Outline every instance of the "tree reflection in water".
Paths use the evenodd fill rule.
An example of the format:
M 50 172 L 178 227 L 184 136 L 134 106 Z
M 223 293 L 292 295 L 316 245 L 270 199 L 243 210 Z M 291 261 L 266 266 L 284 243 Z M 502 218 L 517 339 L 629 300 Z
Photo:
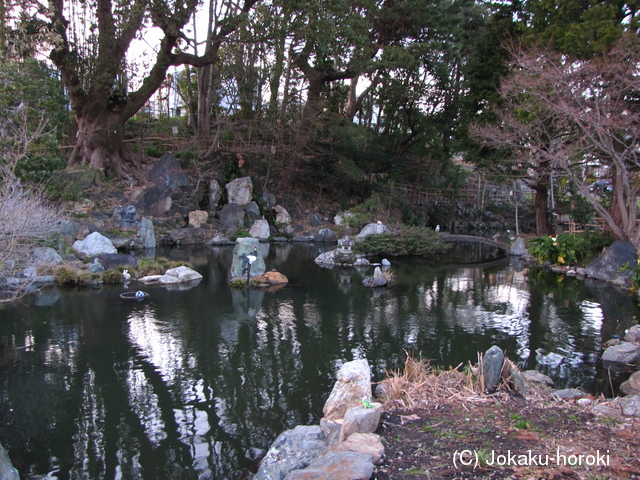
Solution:
M 451 253 L 463 265 L 417 259 L 391 259 L 398 284 L 390 289 L 366 289 L 361 282 L 372 270 L 324 269 L 312 263 L 322 246 L 290 245 L 262 246 L 268 269 L 277 268 L 291 280 L 287 287 L 272 291 L 250 289 L 234 290 L 227 285 L 231 248 L 214 248 L 207 252 L 179 250 L 169 254 L 191 261 L 205 277 L 198 286 L 184 291 L 150 287 L 151 299 L 132 303 L 119 300 L 119 289 L 49 291 L 3 311 L 0 333 L 0 438 L 23 478 L 94 478 L 153 479 L 244 478 L 280 431 L 298 424 L 316 423 L 341 363 L 366 356 L 377 379 L 402 364 L 406 351 L 419 352 L 435 364 L 449 366 L 476 359 L 476 354 L 497 343 L 523 368 L 537 368 L 555 379 L 558 387 L 581 386 L 593 390 L 606 390 L 607 382 L 598 362 L 601 342 L 637 322 L 637 309 L 630 297 L 610 286 L 509 266 L 509 260 L 492 257 L 490 263 L 471 262 L 468 251 Z

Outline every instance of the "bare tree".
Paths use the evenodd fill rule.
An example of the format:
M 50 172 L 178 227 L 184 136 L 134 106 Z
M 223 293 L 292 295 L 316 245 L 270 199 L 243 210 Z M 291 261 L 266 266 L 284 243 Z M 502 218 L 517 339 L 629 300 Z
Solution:
M 160 1 L 136 0 L 128 3 L 109 0 L 96 0 L 84 3 L 73 0 L 49 0 L 48 8 L 40 8 L 49 20 L 49 27 L 54 36 L 50 58 L 58 68 L 69 95 L 78 128 L 77 144 L 69 161 L 89 163 L 94 169 L 127 176 L 127 170 L 138 165 L 138 158 L 122 142 L 122 132 L 125 122 L 141 109 L 162 84 L 170 67 L 187 64 L 198 68 L 214 64 L 220 60 L 218 53 L 223 42 L 245 19 L 249 11 L 258 0 L 246 0 L 240 3 L 229 1 L 228 15 L 220 20 L 214 29 L 210 29 L 204 54 L 198 55 L 181 50 L 181 42 L 186 38 L 183 30 L 199 4 L 197 0 Z M 136 36 L 143 35 L 149 27 L 157 27 L 162 33 L 155 60 L 148 73 L 135 91 L 129 91 L 127 81 L 127 54 Z M 75 10 L 85 9 L 88 3 L 90 13 L 81 32 L 86 38 L 80 42 L 78 32 L 78 19 L 71 16 Z
M 513 75 L 502 84 L 501 94 L 505 105 L 499 112 L 499 123 L 495 126 L 476 128 L 474 133 L 488 144 L 509 149 L 512 153 L 512 161 L 523 163 L 522 159 L 536 159 L 526 165 L 530 172 L 540 175 L 555 169 L 564 172 L 582 195 L 587 199 L 615 237 L 640 246 L 640 230 L 637 221 L 637 200 L 640 189 L 638 178 L 640 171 L 640 77 L 637 67 L 640 63 L 640 39 L 633 35 L 622 38 L 615 47 L 608 52 L 585 61 L 575 60 L 568 56 L 541 50 L 517 50 L 513 62 Z M 589 189 L 594 178 L 590 171 L 595 168 L 613 182 L 613 199 L 610 206 L 603 204 L 600 197 Z
M 30 264 L 33 247 L 55 233 L 63 218 L 59 210 L 48 203 L 40 190 L 23 186 L 15 174 L 17 164 L 27 156 L 30 144 L 43 134 L 46 123 L 42 120 L 35 128 L 31 128 L 27 121 L 27 104 L 21 103 L 19 107 L 10 112 L 3 119 L 0 131 L 0 144 L 2 148 L 0 159 L 0 302 L 10 301 L 23 294 L 31 282 L 31 278 L 23 274 L 24 268 Z

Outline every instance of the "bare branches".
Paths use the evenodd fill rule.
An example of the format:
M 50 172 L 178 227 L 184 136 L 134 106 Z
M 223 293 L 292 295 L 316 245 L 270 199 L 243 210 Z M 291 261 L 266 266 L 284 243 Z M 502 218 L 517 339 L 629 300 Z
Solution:
M 23 104 L 4 117 L 0 131 L 0 144 L 2 151 L 0 158 L 0 302 L 10 301 L 22 293 L 31 282 L 31 277 L 23 275 L 23 270 L 28 265 L 33 247 L 56 231 L 63 218 L 58 209 L 47 203 L 41 191 L 31 188 L 24 187 L 15 175 L 16 166 L 27 157 L 31 143 L 43 134 L 46 124 L 42 118 L 36 128 L 29 128 L 27 121 L 27 105 Z
M 513 75 L 502 83 L 501 94 L 504 105 L 498 112 L 500 124 L 476 128 L 474 132 L 485 144 L 510 150 L 516 163 L 524 158 L 533 159 L 528 168 L 540 174 L 539 167 L 544 164 L 567 175 L 617 237 L 639 245 L 640 231 L 636 224 L 637 209 L 636 201 L 640 191 L 640 184 L 637 180 L 640 170 L 640 75 L 637 67 L 640 63 L 640 44 L 636 37 L 625 37 L 607 54 L 584 61 L 542 50 L 517 51 L 512 63 Z M 589 189 L 595 169 L 614 181 L 616 199 L 609 211 Z

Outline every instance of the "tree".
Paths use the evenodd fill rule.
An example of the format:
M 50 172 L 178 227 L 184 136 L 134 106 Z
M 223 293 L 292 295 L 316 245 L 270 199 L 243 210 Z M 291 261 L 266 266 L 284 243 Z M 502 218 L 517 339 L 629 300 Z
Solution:
M 205 53 L 200 56 L 182 51 L 179 43 L 184 37 L 183 29 L 198 5 L 197 0 L 161 1 L 137 0 L 130 2 L 114 2 L 110 0 L 96 0 L 89 5 L 91 13 L 79 27 L 77 18 L 66 18 L 70 7 L 82 12 L 82 5 L 75 4 L 73 0 L 50 0 L 47 12 L 50 30 L 56 34 L 49 57 L 59 69 L 68 92 L 77 127 L 76 144 L 70 159 L 70 163 L 85 162 L 95 169 L 122 176 L 128 176 L 127 170 L 137 165 L 139 159 L 121 142 L 124 123 L 143 107 L 164 81 L 169 67 L 187 64 L 200 68 L 217 62 L 219 49 L 226 37 L 237 28 L 258 0 L 245 0 L 242 5 L 228 11 L 228 15 L 210 32 Z M 147 27 L 157 27 L 162 33 L 155 60 L 148 73 L 135 91 L 129 91 L 127 65 L 127 54 L 135 37 L 144 33 Z M 84 43 L 78 40 L 82 33 L 87 34 Z
M 16 176 L 16 172 L 32 151 L 32 147 L 38 143 L 46 143 L 43 138 L 56 134 L 47 128 L 44 111 L 31 108 L 24 98 L 12 98 L 17 105 L 6 104 L 6 97 L 0 97 L 0 303 L 10 301 L 23 294 L 32 281 L 30 276 L 24 275 L 24 268 L 29 265 L 33 247 L 47 239 L 56 232 L 63 218 L 58 208 L 48 204 L 40 188 L 27 186 Z
M 580 194 L 589 201 L 616 238 L 640 245 L 640 229 L 637 223 L 637 201 L 640 190 L 640 80 L 636 67 L 640 62 L 640 41 L 634 33 L 622 37 L 608 53 L 595 56 L 586 61 L 547 50 L 518 50 L 514 58 L 512 77 L 503 83 L 501 93 L 505 106 L 500 112 L 500 125 L 478 129 L 477 133 L 485 138 L 488 144 L 509 148 L 516 155 L 536 158 L 540 162 L 567 175 Z M 589 188 L 593 178 L 590 170 L 595 167 L 613 182 L 613 200 L 609 209 L 601 202 L 600 197 Z

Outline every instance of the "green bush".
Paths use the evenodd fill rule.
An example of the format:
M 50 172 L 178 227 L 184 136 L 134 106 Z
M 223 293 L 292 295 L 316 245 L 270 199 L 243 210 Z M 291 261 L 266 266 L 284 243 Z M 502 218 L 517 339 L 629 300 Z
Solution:
M 439 234 L 428 228 L 413 226 L 406 226 L 401 228 L 398 234 L 394 235 L 389 233 L 369 235 L 362 240 L 355 243 L 354 250 L 358 253 L 363 253 L 373 255 L 388 255 L 392 256 L 407 255 L 426 255 L 431 253 L 445 251 L 450 247 L 444 242 Z
M 164 257 L 159 257 L 155 259 L 144 258 L 139 261 L 137 266 L 135 269 L 137 279 L 138 278 L 149 275 L 162 275 L 169 269 L 181 266 L 188 266 L 188 262 L 170 260 Z M 129 269 L 131 273 L 132 269 Z
M 103 273 L 102 278 L 104 284 L 121 284 L 124 282 L 122 274 L 122 268 L 115 268 L 106 271 Z
M 591 232 L 591 233 L 576 235 L 565 233 L 560 234 L 554 237 L 548 236 L 537 237 L 530 240 L 528 244 L 528 250 L 531 255 L 538 259 L 540 263 L 548 262 L 560 265 L 582 265 L 587 263 L 600 254 L 603 248 L 612 243 L 611 237 L 605 234 L 597 232 Z
M 78 283 L 78 272 L 73 268 L 66 266 L 62 266 L 55 271 L 55 278 L 57 283 L 65 285 L 74 284 Z

